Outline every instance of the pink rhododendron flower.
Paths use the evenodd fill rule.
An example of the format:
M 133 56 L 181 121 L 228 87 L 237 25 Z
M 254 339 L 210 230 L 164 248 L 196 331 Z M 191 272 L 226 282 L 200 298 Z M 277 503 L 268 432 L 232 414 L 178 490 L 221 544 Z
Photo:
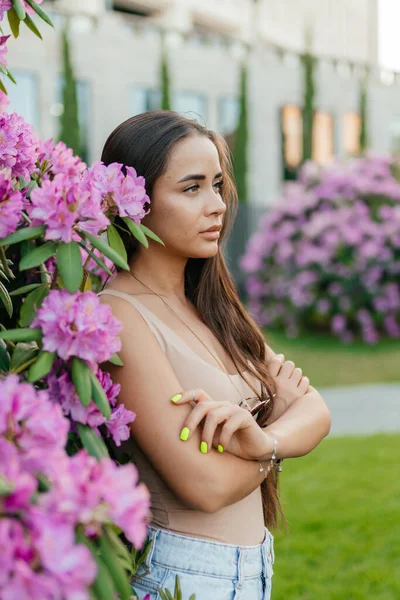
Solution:
M 63 416 L 61 408 L 51 403 L 46 391 L 37 392 L 34 387 L 27 383 L 21 383 L 16 375 L 9 375 L 4 380 L 0 380 L 0 434 L 6 435 L 8 439 L 15 441 L 22 452 L 21 459 L 24 469 L 31 473 L 42 471 L 49 476 L 56 465 L 57 460 L 63 452 L 67 441 L 67 436 L 69 427 L 68 422 Z M 46 419 L 42 418 L 45 413 Z
M 150 199 L 146 194 L 144 177 L 138 176 L 134 168 L 130 167 L 125 167 L 126 175 L 122 172 L 122 164 L 118 163 L 113 163 L 107 166 L 101 162 L 97 162 L 88 170 L 87 175 L 90 185 L 94 186 L 101 194 L 104 212 L 113 215 L 119 214 L 122 217 L 127 216 L 131 218 L 138 224 L 149 211 L 144 211 L 144 204 L 150 203 Z
M 29 181 L 31 172 L 34 170 L 37 156 L 37 139 L 31 126 L 25 122 L 23 118 L 13 111 L 10 115 L 5 113 L 0 114 L 0 170 L 9 167 L 11 170 L 12 177 L 23 177 Z
M 146 537 L 150 503 L 150 495 L 146 487 L 138 482 L 137 468 L 131 464 L 119 467 L 106 457 L 99 462 L 84 451 L 80 451 L 70 458 L 64 449 L 68 424 L 57 404 L 50 402 L 46 391 L 38 391 L 30 384 L 19 381 L 17 375 L 10 375 L 0 382 L 0 470 L 1 492 L 0 541 L 0 599 L 9 600 L 90 600 L 89 589 L 95 578 L 97 569 L 94 559 L 86 546 L 76 542 L 76 528 L 83 528 L 88 536 L 102 535 L 104 525 L 116 524 L 137 549 L 141 547 Z M 119 386 L 113 384 L 107 373 L 100 373 L 99 377 L 111 404 L 115 406 Z M 40 488 L 31 468 L 30 457 L 36 448 L 38 461 L 35 470 L 48 475 L 50 486 L 45 489 Z M 50 455 L 53 461 L 52 468 L 47 468 Z M 60 430 L 60 420 L 64 425 Z
M 0 238 L 5 237 L 16 230 L 21 220 L 21 212 L 23 208 L 22 194 L 18 191 L 14 192 L 12 188 L 11 182 L 7 179 L 3 173 L 0 173 Z
M 0 36 L 0 63 L 1 63 L 5 66 L 7 66 L 7 62 L 5 58 L 6 53 L 7 55 L 8 50 L 6 45 L 8 38 L 9 40 L 10 35 L 4 36 Z M 0 9 L 1 11 L 1 6 Z
M 13 7 L 12 6 L 11 0 L 0 0 L 0 21 L 4 18 L 4 14 L 9 10 Z
M 33 494 L 36 490 L 37 486 L 37 481 L 31 474 L 24 471 L 20 456 L 15 446 L 4 438 L 0 436 L 0 456 L 1 474 L 0 479 L 3 487 L 9 490 L 7 495 L 3 498 L 2 502 L 6 511 L 11 513 L 19 510 L 26 509 L 29 504 Z
M 0 92 L 0 113 L 5 112 L 6 112 L 10 104 L 10 100 L 7 94 L 5 94 L 1 89 Z
M 4 14 L 9 11 L 12 7 L 12 3 L 11 0 L 0 0 L 0 21 L 4 18 Z M 28 14 L 33 15 L 35 14 L 35 12 L 26 0 L 23 0 L 23 3 L 26 10 Z M 35 0 L 35 4 L 39 5 L 44 1 L 42 0 Z
M 134 421 L 136 416 L 134 412 L 128 410 L 122 405 L 116 407 L 116 400 L 120 390 L 120 384 L 113 384 L 110 374 L 98 368 L 97 376 L 104 390 L 112 408 L 110 418 L 107 420 L 97 406 L 92 400 L 88 406 L 83 406 L 76 393 L 75 388 L 67 372 L 59 372 L 60 366 L 60 360 L 54 364 L 53 373 L 47 376 L 48 391 L 50 399 L 60 404 L 65 415 L 70 418 L 72 422 L 76 422 L 88 425 L 97 431 L 99 426 L 105 424 L 108 434 L 112 436 L 114 443 L 118 446 L 130 437 L 130 430 L 128 425 Z
M 357 335 L 370 345 L 377 342 L 381 334 L 400 337 L 400 285 L 398 277 L 400 266 L 396 260 L 400 244 L 400 183 L 398 175 L 400 164 L 399 158 L 368 153 L 363 157 L 344 161 L 338 160 L 323 169 L 308 161 L 300 170 L 298 182 L 286 185 L 280 202 L 261 219 L 259 230 L 251 236 L 240 265 L 247 275 L 246 285 L 252 314 L 261 325 L 275 325 L 293 331 L 301 328 L 330 330 L 347 344 Z M 355 307 L 362 307 L 366 313 L 357 314 Z
M 75 531 L 69 524 L 64 522 L 57 516 L 52 518 L 48 513 L 44 513 L 39 520 L 37 515 L 33 519 L 34 526 L 36 531 L 35 540 L 35 545 L 40 555 L 42 565 L 44 569 L 51 573 L 57 582 L 59 590 L 62 590 L 64 599 L 87 598 L 87 589 L 95 578 L 97 569 L 89 549 L 82 544 L 75 544 Z
M 79 157 L 74 155 L 72 149 L 68 148 L 65 143 L 61 141 L 54 145 L 52 139 L 50 139 L 45 142 L 39 142 L 39 151 L 38 162 L 41 163 L 45 160 L 49 163 L 50 168 L 46 173 L 45 178 L 51 178 L 58 174 L 63 174 L 67 176 L 70 181 L 74 180 L 79 181 L 81 178 L 83 173 L 87 167 L 85 163 Z
M 79 229 L 88 231 L 96 235 L 108 226 L 109 221 L 100 209 L 100 199 L 88 191 L 79 183 L 70 179 L 66 174 L 57 173 L 52 180 L 47 179 L 43 182 L 41 187 L 37 187 L 31 192 L 30 201 L 31 205 L 27 209 L 33 225 L 46 224 L 45 240 L 59 240 L 67 243 L 71 241 L 80 239 L 75 230 Z
M 51 352 L 56 351 L 59 357 L 66 360 L 73 356 L 79 357 L 93 365 L 107 361 L 114 353 L 120 351 L 121 343 L 117 337 L 123 325 L 113 316 L 109 306 L 100 303 L 98 296 L 90 291 L 71 294 L 66 290 L 52 290 L 45 299 L 35 318 L 31 324 L 32 327 L 41 327 L 43 334 L 43 348 Z
M 136 467 L 132 464 L 118 466 L 112 461 L 108 459 L 97 461 L 84 451 L 80 451 L 68 460 L 63 469 L 62 477 L 57 478 L 48 493 L 41 499 L 40 508 L 48 513 L 57 511 L 63 522 L 82 523 L 91 535 L 95 535 L 101 524 L 111 521 L 121 528 L 127 537 L 138 550 L 143 545 L 147 534 L 147 523 L 150 507 L 150 495 L 148 489 L 142 484 L 138 482 L 138 473 Z

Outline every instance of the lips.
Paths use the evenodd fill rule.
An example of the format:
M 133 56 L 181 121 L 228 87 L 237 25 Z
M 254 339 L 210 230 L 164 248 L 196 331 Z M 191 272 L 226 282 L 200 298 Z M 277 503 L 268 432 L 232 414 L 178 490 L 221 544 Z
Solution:
M 220 231 L 222 226 L 220 225 L 215 225 L 205 230 L 199 233 L 202 233 L 216 231 Z

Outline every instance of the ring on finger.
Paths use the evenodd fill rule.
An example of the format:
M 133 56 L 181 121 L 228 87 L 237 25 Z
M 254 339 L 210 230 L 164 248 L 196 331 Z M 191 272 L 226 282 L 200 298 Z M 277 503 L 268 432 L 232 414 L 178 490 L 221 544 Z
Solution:
M 196 397 L 196 392 L 193 388 L 191 391 L 192 395 L 192 401 L 195 401 Z

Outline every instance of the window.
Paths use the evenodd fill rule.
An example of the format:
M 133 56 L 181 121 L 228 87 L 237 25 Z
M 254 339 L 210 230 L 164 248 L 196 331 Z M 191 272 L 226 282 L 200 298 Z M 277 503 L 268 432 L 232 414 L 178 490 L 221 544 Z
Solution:
M 361 117 L 358 113 L 354 112 L 349 112 L 344 114 L 343 119 L 343 150 L 346 155 L 355 155 L 359 154 L 360 150 Z
M 142 87 L 134 87 L 131 93 L 131 104 L 132 114 L 134 115 L 153 110 L 157 110 L 161 108 L 161 91 L 158 89 L 154 89 Z
M 334 155 L 334 125 L 333 116 L 329 113 L 324 111 L 316 110 L 314 114 L 313 140 L 312 143 L 313 146 L 312 157 L 319 165 L 324 165 L 331 161 Z
M 207 119 L 207 99 L 204 95 L 193 92 L 178 92 L 174 94 L 173 101 L 174 110 L 179 113 L 190 119 L 194 119 L 204 125 Z
M 232 152 L 234 145 L 234 141 L 239 119 L 239 100 L 234 97 L 226 97 L 220 99 L 218 107 L 218 130 L 221 135 L 223 135 L 229 146 Z
M 282 149 L 282 174 L 284 180 L 291 180 L 296 179 L 298 169 L 302 161 L 303 149 L 302 134 L 303 136 L 302 112 L 301 107 L 294 105 L 284 105 L 281 110 L 281 127 Z
M 89 162 L 90 158 L 90 88 L 88 82 L 77 80 L 76 85 L 78 108 L 78 117 L 80 128 L 80 137 L 81 151 L 80 156 L 85 162 Z M 51 108 L 52 115 L 56 117 L 54 125 L 54 140 L 58 140 L 60 125 L 60 117 L 63 111 L 62 96 L 64 78 L 62 75 L 55 78 L 55 103 Z
M 10 102 L 8 112 L 16 111 L 21 116 L 38 131 L 39 127 L 39 117 L 38 86 L 37 77 L 35 74 L 20 70 L 15 69 L 11 69 L 13 75 L 18 84 L 14 84 L 8 79 L 6 85 Z

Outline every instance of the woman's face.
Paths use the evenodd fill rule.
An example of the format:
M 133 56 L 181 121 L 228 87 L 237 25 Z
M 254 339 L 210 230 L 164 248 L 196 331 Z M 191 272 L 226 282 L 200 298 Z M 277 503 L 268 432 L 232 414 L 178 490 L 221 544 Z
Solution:
M 175 144 L 170 154 L 165 172 L 154 184 L 149 214 L 143 219 L 143 223 L 157 234 L 166 245 L 166 249 L 187 258 L 207 258 L 215 255 L 218 250 L 218 233 L 208 234 L 201 233 L 213 226 L 222 226 L 226 206 L 221 195 L 221 188 L 223 184 L 223 177 L 216 146 L 206 136 L 192 135 Z

